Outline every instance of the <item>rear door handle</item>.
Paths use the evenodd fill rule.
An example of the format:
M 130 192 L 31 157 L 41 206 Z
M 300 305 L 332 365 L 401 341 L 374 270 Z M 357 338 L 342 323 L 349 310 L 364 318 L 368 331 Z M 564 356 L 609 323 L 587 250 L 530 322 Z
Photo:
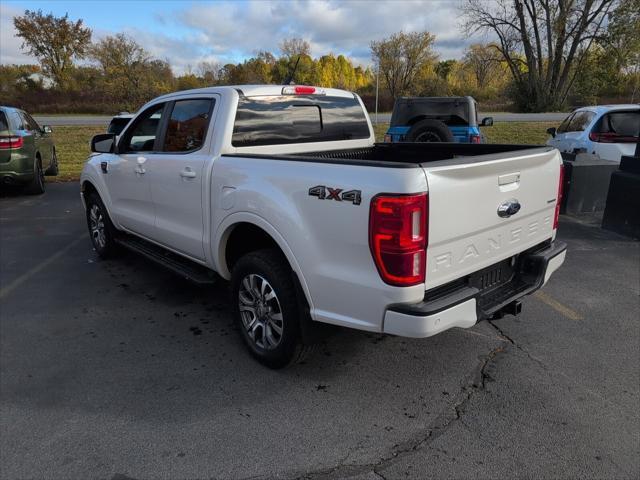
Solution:
M 196 176 L 196 172 L 192 170 L 191 169 L 190 167 L 186 167 L 180 172 L 180 176 L 184 178 L 195 178 Z

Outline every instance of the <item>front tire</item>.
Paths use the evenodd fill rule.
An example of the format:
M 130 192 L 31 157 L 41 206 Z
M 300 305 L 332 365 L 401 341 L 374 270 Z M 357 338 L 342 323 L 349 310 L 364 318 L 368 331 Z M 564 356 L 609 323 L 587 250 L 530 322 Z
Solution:
M 52 157 L 49 168 L 45 171 L 45 175 L 48 176 L 57 176 L 59 173 L 59 166 L 58 161 L 57 154 L 54 147 L 52 153 Z
M 40 157 L 36 157 L 34 164 L 34 176 L 30 183 L 26 187 L 26 193 L 33 195 L 39 195 L 45 193 L 45 184 L 44 173 L 42 167 L 42 163 Z
M 96 252 L 103 259 L 111 256 L 117 251 L 117 245 L 115 241 L 116 230 L 110 219 L 107 211 L 100 197 L 95 193 L 91 193 L 87 196 L 86 203 L 86 217 L 91 241 Z
M 241 333 L 243 340 L 253 357 L 269 368 L 281 368 L 300 359 L 309 349 L 301 344 L 300 333 L 300 318 L 301 312 L 290 267 L 283 256 L 277 250 L 260 250 L 247 254 L 238 260 L 232 271 L 231 284 L 233 314 Z

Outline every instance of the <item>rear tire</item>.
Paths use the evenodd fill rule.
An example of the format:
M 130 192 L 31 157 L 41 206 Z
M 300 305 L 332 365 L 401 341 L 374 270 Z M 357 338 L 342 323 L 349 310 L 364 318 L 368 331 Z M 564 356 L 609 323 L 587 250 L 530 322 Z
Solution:
M 440 121 L 429 119 L 425 119 L 414 124 L 407 135 L 407 141 L 412 142 L 454 142 L 455 140 L 447 125 Z
M 35 195 L 39 195 L 45 193 L 45 184 L 44 173 L 42 167 L 42 163 L 40 157 L 36 157 L 34 164 L 34 177 L 26 187 L 25 189 L 28 194 Z
M 298 300 L 290 266 L 280 252 L 271 248 L 248 253 L 240 258 L 233 268 L 231 280 L 231 289 L 233 314 L 244 342 L 253 357 L 269 368 L 277 369 L 302 360 L 309 354 L 313 346 L 302 346 L 300 334 L 300 317 L 302 313 Z
M 117 252 L 117 245 L 115 240 L 117 232 L 110 219 L 107 211 L 102 201 L 97 193 L 93 192 L 86 197 L 86 216 L 89 233 L 94 249 L 101 258 L 105 259 L 110 257 Z

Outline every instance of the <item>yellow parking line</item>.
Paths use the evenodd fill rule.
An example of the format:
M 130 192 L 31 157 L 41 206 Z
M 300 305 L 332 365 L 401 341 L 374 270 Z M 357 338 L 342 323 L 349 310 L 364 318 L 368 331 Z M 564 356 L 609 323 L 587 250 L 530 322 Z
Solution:
M 15 289 L 60 258 L 81 241 L 85 240 L 88 235 L 85 233 L 70 243 L 65 247 L 45 260 L 0 289 L 0 299 L 5 297 Z
M 532 295 L 558 312 L 562 315 L 572 320 L 579 320 L 583 319 L 582 315 L 568 307 L 551 297 L 543 291 L 537 291 Z

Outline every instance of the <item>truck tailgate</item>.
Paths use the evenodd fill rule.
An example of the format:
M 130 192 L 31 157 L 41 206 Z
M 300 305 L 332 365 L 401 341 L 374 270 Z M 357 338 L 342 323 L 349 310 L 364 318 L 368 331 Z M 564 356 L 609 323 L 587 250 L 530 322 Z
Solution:
M 491 156 L 471 157 L 460 157 L 452 161 L 421 164 L 427 176 L 429 195 L 427 269 L 425 288 L 429 289 L 446 283 L 514 256 L 526 249 L 552 237 L 561 161 L 558 150 L 532 149 Z M 507 218 L 498 215 L 499 206 L 509 201 L 520 204 L 520 210 Z

